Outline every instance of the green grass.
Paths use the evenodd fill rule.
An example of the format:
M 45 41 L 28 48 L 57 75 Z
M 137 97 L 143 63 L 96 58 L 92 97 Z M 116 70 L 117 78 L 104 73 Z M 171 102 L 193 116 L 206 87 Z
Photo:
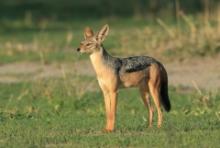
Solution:
M 103 133 L 102 129 L 104 125 L 105 116 L 102 96 L 100 90 L 90 91 L 88 90 L 80 94 L 76 85 L 69 81 L 65 81 L 61 79 L 52 79 L 38 82 L 32 82 L 9 84 L 0 84 L 0 98 L 1 102 L 0 107 L 0 145 L 3 147 L 42 147 L 46 146 L 51 147 L 169 147 L 215 147 L 219 145 L 220 133 L 220 107 L 219 94 L 209 93 L 205 93 L 201 95 L 192 90 L 188 91 L 180 88 L 170 88 L 170 96 L 172 104 L 172 109 L 170 113 L 164 113 L 164 123 L 161 129 L 156 129 L 156 116 L 154 119 L 154 127 L 150 129 L 147 128 L 147 110 L 142 103 L 138 93 L 135 89 L 122 90 L 119 94 L 116 130 L 112 133 Z M 78 79 L 88 82 L 92 79 L 83 77 Z

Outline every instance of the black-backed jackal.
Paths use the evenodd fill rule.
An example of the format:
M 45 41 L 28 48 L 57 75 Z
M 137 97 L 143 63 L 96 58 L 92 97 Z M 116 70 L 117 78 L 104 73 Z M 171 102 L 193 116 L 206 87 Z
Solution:
M 106 112 L 106 125 L 105 130 L 110 132 L 114 130 L 115 119 L 118 89 L 125 87 L 138 87 L 140 91 L 143 101 L 146 107 L 148 107 L 149 113 L 149 127 L 153 126 L 152 125 L 153 113 L 153 108 L 151 105 L 149 97 L 149 92 L 150 92 L 156 107 L 158 115 L 158 127 L 161 127 L 162 122 L 162 118 L 161 103 L 166 111 L 168 111 L 171 109 L 168 93 L 168 79 L 166 70 L 160 62 L 151 57 L 145 56 L 139 56 L 124 58 L 119 58 L 111 56 L 105 49 L 102 43 L 109 32 L 109 25 L 104 25 L 100 31 L 95 35 L 90 27 L 85 28 L 84 36 L 85 40 L 80 43 L 80 47 L 76 50 L 83 53 L 89 53 L 91 61 L 97 76 L 98 82 L 103 93 L 104 97 L 105 106 Z

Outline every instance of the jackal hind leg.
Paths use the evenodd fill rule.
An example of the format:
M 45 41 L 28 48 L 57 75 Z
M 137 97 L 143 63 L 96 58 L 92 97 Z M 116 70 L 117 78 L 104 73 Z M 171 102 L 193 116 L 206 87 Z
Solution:
M 145 85 L 141 85 L 139 89 L 140 89 L 141 96 L 145 106 L 148 108 L 148 115 L 149 113 L 148 120 L 149 124 L 148 127 L 152 127 L 153 115 L 153 106 L 151 106 L 149 91 L 148 87 Z
M 157 110 L 158 116 L 158 128 L 160 128 L 162 124 L 163 117 L 161 109 L 160 96 L 159 91 L 160 93 L 160 90 L 158 86 L 156 85 L 155 84 L 155 83 L 150 81 L 149 84 L 149 88 L 150 92 L 155 104 Z

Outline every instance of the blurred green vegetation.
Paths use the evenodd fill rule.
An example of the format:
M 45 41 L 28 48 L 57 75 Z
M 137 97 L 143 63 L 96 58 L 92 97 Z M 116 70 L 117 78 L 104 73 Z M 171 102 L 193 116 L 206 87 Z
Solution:
M 107 23 L 110 25 L 110 34 L 105 43 L 106 48 L 114 55 L 116 54 L 120 56 L 137 55 L 141 54 L 170 59 L 175 58 L 183 59 L 195 56 L 203 57 L 204 56 L 213 56 L 219 53 L 220 49 L 219 39 L 220 41 L 220 22 L 219 18 L 220 12 L 219 1 L 215 0 L 172 0 L 168 1 L 162 0 L 129 0 L 125 2 L 121 0 L 116 1 L 106 0 L 89 0 L 76 1 L 68 0 L 51 0 L 47 1 L 39 0 L 2 0 L 0 3 L 0 63 L 4 63 L 20 61 L 41 61 L 45 63 L 59 61 L 77 61 L 86 58 L 75 53 L 74 49 L 78 47 L 80 41 L 83 40 L 83 28 L 90 25 L 96 32 L 103 25 Z
M 187 13 L 195 14 L 201 12 L 203 12 L 208 6 L 210 10 L 217 9 L 219 2 L 218 0 L 125 0 L 127 1 L 121 0 L 80 0 L 82 1 L 74 0 L 14 0 L 0 0 L 0 16 L 4 18 L 10 17 L 12 18 L 19 17 L 23 17 L 25 14 L 30 12 L 35 18 L 43 18 L 47 17 L 63 19 L 81 18 L 85 17 L 89 18 L 93 17 L 123 17 L 138 16 L 136 17 L 159 16 L 171 15 L 175 16 L 177 9 L 180 9 Z
M 2 20 L 0 26 L 0 63 L 6 63 L 20 61 L 40 61 L 44 63 L 53 62 L 74 62 L 85 59 L 88 56 L 85 54 L 81 55 L 75 50 L 83 39 L 83 33 L 84 27 L 90 25 L 96 32 L 104 24 L 108 23 L 110 26 L 110 33 L 104 44 L 111 54 L 118 56 L 122 56 L 141 55 L 139 54 L 154 56 L 154 57 L 166 60 L 181 59 L 185 59 L 193 57 L 216 56 L 220 51 L 220 46 L 219 42 L 220 38 L 220 24 L 217 18 L 215 19 L 209 20 L 207 24 L 197 16 L 190 16 L 182 14 L 179 20 L 179 24 L 177 24 L 171 20 L 159 19 L 152 21 L 145 19 L 136 20 L 127 18 L 115 19 L 98 19 L 76 20 L 57 21 L 55 20 L 46 20 L 36 23 L 32 19 L 24 17 L 23 19 L 6 20 Z

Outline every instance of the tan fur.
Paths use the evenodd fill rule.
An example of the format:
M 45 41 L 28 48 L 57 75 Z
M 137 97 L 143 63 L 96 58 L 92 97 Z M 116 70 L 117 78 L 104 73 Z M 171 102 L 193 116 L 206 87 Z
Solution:
M 122 84 L 124 87 L 128 87 L 139 86 L 141 82 L 146 80 L 147 76 L 146 75 L 146 70 L 141 70 L 143 71 L 139 71 L 130 73 L 126 73 L 122 75 L 120 75 L 120 80 Z

